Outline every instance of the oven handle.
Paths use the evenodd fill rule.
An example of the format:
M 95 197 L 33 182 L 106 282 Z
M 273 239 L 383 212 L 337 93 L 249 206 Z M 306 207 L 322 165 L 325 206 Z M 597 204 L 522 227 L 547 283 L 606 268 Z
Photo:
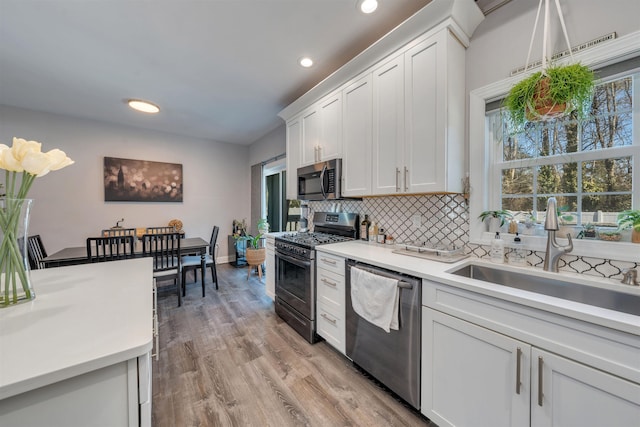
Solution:
M 276 257 L 278 257 L 286 261 L 299 266 L 307 268 L 311 266 L 311 261 L 302 260 L 282 254 L 281 252 L 276 251 Z

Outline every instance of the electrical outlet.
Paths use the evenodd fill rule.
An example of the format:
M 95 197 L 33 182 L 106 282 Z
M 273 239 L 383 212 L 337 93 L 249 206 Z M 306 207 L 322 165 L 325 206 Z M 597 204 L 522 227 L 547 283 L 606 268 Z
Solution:
M 416 229 L 422 226 L 422 217 L 420 214 L 416 214 L 411 217 L 412 225 L 412 227 Z

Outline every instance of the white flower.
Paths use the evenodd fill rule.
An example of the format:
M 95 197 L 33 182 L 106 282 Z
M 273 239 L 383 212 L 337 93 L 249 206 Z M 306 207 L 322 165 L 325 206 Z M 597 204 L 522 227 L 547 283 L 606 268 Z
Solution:
M 23 172 L 23 169 L 20 163 L 14 156 L 11 148 L 3 144 L 0 144 L 0 168 L 12 172 Z
M 57 149 L 53 149 L 46 153 L 50 159 L 51 165 L 50 170 L 54 171 L 61 169 L 74 163 L 74 161 L 68 157 L 64 151 Z
M 14 137 L 12 148 L 0 143 L 0 169 L 4 169 L 11 172 L 23 172 L 40 177 L 45 175 L 53 170 L 58 170 L 74 163 L 64 152 L 58 149 L 53 149 L 46 153 L 41 152 L 41 143 Z

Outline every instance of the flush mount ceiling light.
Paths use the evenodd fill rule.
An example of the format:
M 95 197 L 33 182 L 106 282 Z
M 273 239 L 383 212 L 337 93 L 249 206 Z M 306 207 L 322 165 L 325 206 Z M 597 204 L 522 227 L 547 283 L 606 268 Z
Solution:
M 150 102 L 142 100 L 136 99 L 128 99 L 127 103 L 130 107 L 138 111 L 154 114 L 159 112 L 160 108 L 156 105 Z
M 376 0 L 359 0 L 357 4 L 358 9 L 363 13 L 368 14 L 373 12 L 377 9 L 378 5 L 378 1 Z
M 313 65 L 313 61 L 311 58 L 307 57 L 303 57 L 299 59 L 299 65 L 305 68 L 308 68 L 312 66 Z

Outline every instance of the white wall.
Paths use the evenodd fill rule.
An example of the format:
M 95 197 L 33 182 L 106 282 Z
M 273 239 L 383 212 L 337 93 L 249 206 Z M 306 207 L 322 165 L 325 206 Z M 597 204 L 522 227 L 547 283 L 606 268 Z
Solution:
M 227 144 L 114 125 L 106 123 L 0 106 L 0 142 L 11 146 L 13 136 L 40 141 L 45 151 L 55 148 L 65 151 L 76 163 L 64 169 L 53 172 L 36 180 L 29 194 L 34 202 L 29 234 L 40 234 L 49 253 L 70 246 L 84 246 L 86 237 L 98 235 L 103 228 L 108 228 L 121 218 L 125 217 L 124 227 L 162 226 L 175 218 L 182 220 L 187 237 L 199 236 L 209 240 L 213 224 L 221 227 L 218 241 L 220 245 L 219 259 L 227 256 L 227 235 L 231 232 L 233 219 L 249 218 L 250 214 L 250 198 L 249 147 Z M 177 163 L 183 164 L 184 186 L 183 203 L 151 203 L 105 202 L 103 186 L 103 156 Z
M 261 138 L 250 145 L 249 152 L 249 164 L 252 165 L 256 164 L 282 154 L 286 152 L 286 129 L 285 124 L 283 121 L 282 124 Z
M 466 63 L 466 89 L 470 91 L 509 77 L 512 70 L 525 64 L 538 5 L 538 0 L 513 0 L 489 15 L 479 25 L 473 35 L 467 52 Z M 640 30 L 640 0 L 615 0 L 611 1 L 593 0 L 562 0 L 561 4 L 571 45 L 575 45 L 586 42 L 613 31 L 622 36 Z M 550 2 L 554 52 L 566 50 L 567 46 L 561 31 L 554 3 Z M 542 22 L 539 22 L 537 35 L 534 44 L 531 61 L 542 59 Z

